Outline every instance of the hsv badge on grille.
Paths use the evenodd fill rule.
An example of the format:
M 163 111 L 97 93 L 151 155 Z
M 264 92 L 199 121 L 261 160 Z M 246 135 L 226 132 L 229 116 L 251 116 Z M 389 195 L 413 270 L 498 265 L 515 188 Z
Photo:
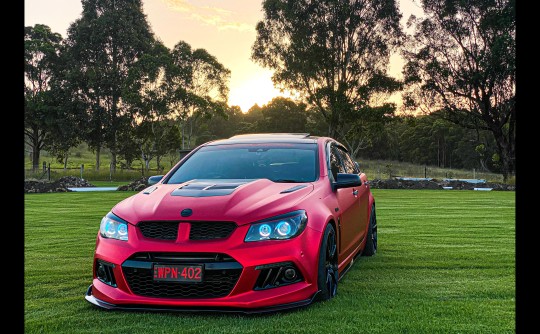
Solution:
M 187 209 L 182 210 L 181 212 L 181 216 L 184 217 L 188 217 L 192 215 L 192 209 L 187 208 Z

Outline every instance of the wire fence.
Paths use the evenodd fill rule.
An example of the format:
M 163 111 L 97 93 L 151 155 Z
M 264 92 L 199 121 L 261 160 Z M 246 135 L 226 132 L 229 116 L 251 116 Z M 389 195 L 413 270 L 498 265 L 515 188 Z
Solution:
M 408 163 L 392 161 L 366 160 L 359 160 L 360 169 L 368 176 L 368 179 L 388 179 L 398 177 L 427 178 L 440 179 L 483 179 L 489 182 L 503 182 L 503 178 L 501 174 L 492 173 L 475 169 L 459 169 L 445 168 L 434 166 L 425 166 Z M 115 170 L 112 165 L 106 166 L 102 166 L 101 170 L 96 170 L 93 165 L 86 165 L 82 164 L 77 167 L 59 168 L 52 168 L 50 163 L 43 162 L 42 166 L 36 170 L 29 168 L 25 168 L 24 173 L 25 179 L 51 180 L 56 180 L 64 176 L 75 176 L 86 180 L 99 181 L 133 181 L 139 179 L 144 176 L 162 175 L 169 171 L 171 167 L 158 169 L 157 167 L 147 169 L 142 163 L 139 167 L 125 168 L 119 165 Z M 515 184 L 515 176 L 506 181 L 510 184 Z
M 101 167 L 99 171 L 94 168 L 88 168 L 82 163 L 79 168 L 51 168 L 50 164 L 45 164 L 40 169 L 36 170 L 25 168 L 24 171 L 24 175 L 25 179 L 32 179 L 53 181 L 65 176 L 72 176 L 87 180 L 100 181 L 132 181 L 140 178 L 144 176 L 149 176 L 163 174 L 167 171 L 163 168 L 159 169 L 155 168 L 150 168 L 146 169 L 143 165 L 141 168 L 112 168 L 112 166 Z
M 387 179 L 399 177 L 424 178 L 443 179 L 483 179 L 489 182 L 494 182 L 503 183 L 503 176 L 500 174 L 477 170 L 476 168 L 468 169 L 457 169 L 423 165 L 416 165 L 408 163 L 387 161 L 369 160 L 364 161 L 360 160 L 359 163 L 361 170 L 367 175 L 369 179 Z M 514 179 L 509 182 L 515 182 L 515 177 Z

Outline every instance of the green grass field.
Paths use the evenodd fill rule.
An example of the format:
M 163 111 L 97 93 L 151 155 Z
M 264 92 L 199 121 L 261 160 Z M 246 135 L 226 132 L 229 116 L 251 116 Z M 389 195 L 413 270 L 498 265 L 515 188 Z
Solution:
M 340 283 L 337 298 L 290 312 L 256 316 L 203 314 L 129 312 L 107 311 L 96 308 L 84 300 L 84 294 L 91 281 L 92 259 L 97 231 L 101 217 L 117 202 L 134 193 L 118 192 L 35 194 L 25 195 L 25 263 L 24 320 L 26 333 L 330 333 L 515 333 L 515 192 L 440 191 L 436 190 L 375 190 L 379 228 L 379 252 L 372 258 L 360 258 Z

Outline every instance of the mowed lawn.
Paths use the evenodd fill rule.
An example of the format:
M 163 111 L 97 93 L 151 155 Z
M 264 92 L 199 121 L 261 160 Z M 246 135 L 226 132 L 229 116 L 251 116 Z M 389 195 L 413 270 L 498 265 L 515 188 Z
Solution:
M 515 329 L 515 192 L 497 192 L 418 190 L 375 190 L 379 235 L 379 251 L 373 258 L 360 258 L 340 283 L 337 298 L 294 311 L 259 316 L 106 311 L 96 308 L 83 299 L 92 277 L 92 259 L 99 222 L 114 204 L 133 193 L 117 192 L 35 194 L 25 195 L 25 292 L 25 332 L 32 333 L 333 333 L 513 333 Z

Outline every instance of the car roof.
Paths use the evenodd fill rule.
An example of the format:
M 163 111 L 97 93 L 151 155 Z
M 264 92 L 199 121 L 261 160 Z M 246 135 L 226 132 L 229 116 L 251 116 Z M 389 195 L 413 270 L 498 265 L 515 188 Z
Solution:
M 207 144 L 209 146 L 221 145 L 234 144 L 243 144 L 266 143 L 316 143 L 319 138 L 318 136 L 312 136 L 308 133 L 258 133 L 254 134 L 246 134 L 238 135 L 231 137 L 227 139 L 219 140 L 214 141 Z

